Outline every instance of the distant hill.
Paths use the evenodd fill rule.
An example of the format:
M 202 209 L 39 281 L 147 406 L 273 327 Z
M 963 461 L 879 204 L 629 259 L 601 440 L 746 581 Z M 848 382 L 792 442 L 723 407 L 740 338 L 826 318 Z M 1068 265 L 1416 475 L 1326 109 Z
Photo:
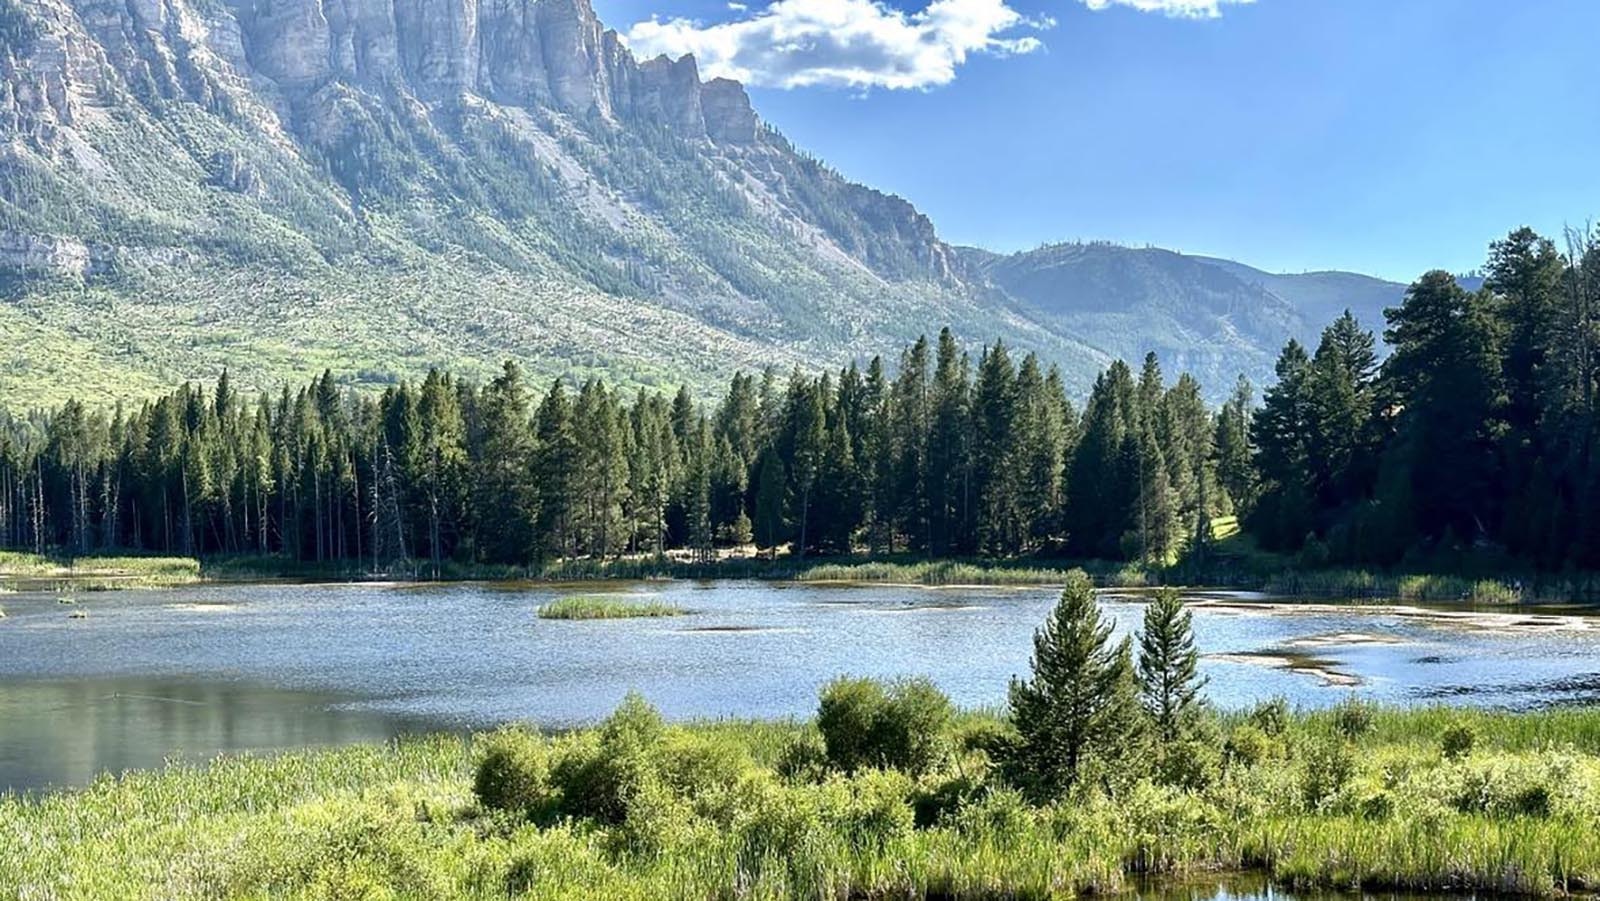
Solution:
M 1072 334 L 1108 356 L 1136 360 L 1153 349 L 1169 373 L 1187 370 L 1197 375 L 1214 397 L 1225 391 L 1241 372 L 1261 384 L 1269 378 L 1276 355 L 1290 336 L 1314 345 L 1323 327 L 1348 308 L 1366 325 L 1381 333 L 1384 308 L 1398 304 L 1407 286 L 1345 271 L 1274 275 L 1236 262 L 1154 248 L 1133 248 L 1107 243 L 1059 243 L 1006 256 L 964 247 L 957 254 L 973 274 L 1017 303 L 1050 329 Z

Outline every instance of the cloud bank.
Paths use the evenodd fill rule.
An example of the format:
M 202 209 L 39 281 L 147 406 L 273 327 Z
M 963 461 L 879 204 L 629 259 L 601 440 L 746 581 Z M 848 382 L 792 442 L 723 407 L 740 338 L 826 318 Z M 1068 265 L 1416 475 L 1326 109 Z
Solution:
M 1221 7 L 1228 5 L 1253 3 L 1255 0 L 1079 0 L 1091 10 L 1100 11 L 1115 6 L 1128 7 L 1143 12 L 1158 12 L 1172 17 L 1183 18 L 1218 18 L 1221 14 Z
M 956 70 L 974 55 L 1007 56 L 1033 53 L 1044 46 L 1034 33 L 1054 27 L 1053 19 L 1025 17 L 1002 0 L 934 0 L 922 10 L 906 12 L 874 0 L 778 0 L 753 11 L 741 0 L 729 0 L 726 7 L 738 17 L 730 21 L 709 24 L 684 18 L 652 19 L 634 24 L 623 36 L 638 57 L 695 55 L 703 77 L 728 77 L 753 86 L 788 88 L 823 86 L 853 88 L 921 89 L 947 84 L 955 78 Z M 1202 19 L 1220 17 L 1223 6 L 1251 3 L 1255 0 L 1078 0 L 1093 12 L 1119 6 L 1179 18 Z
M 694 54 L 704 77 L 729 77 L 751 85 L 786 88 L 813 86 L 903 89 L 926 88 L 949 83 L 971 54 L 1003 56 L 1031 53 L 1043 47 L 1038 37 L 1020 32 L 1044 30 L 1054 24 L 1051 20 L 1026 18 L 1001 0 L 936 0 L 920 11 L 904 12 L 870 0 L 779 0 L 743 18 L 709 25 L 685 19 L 650 20 L 634 24 L 624 37 L 638 56 Z

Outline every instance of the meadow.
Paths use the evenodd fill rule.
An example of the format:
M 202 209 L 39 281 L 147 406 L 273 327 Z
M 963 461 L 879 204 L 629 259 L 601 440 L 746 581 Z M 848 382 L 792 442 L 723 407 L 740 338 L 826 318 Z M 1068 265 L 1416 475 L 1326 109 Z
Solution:
M 963 712 L 888 726 L 847 755 L 817 722 L 714 722 L 668 726 L 638 698 L 630 698 L 610 719 L 590 729 L 549 736 L 522 729 L 217 761 L 103 778 L 84 790 L 0 800 L 0 896 L 28 898 L 611 898 L 1066 898 L 1125 889 L 1138 879 L 1249 871 L 1290 886 L 1555 896 L 1600 888 L 1600 711 L 1488 712 L 1446 708 L 1380 709 L 1353 702 L 1321 713 L 1296 713 L 1279 704 L 1207 717 L 1177 766 L 1154 766 L 1131 780 L 1106 774 L 1057 801 L 1033 802 L 1010 785 L 994 751 L 1006 741 L 1006 722 L 991 713 Z

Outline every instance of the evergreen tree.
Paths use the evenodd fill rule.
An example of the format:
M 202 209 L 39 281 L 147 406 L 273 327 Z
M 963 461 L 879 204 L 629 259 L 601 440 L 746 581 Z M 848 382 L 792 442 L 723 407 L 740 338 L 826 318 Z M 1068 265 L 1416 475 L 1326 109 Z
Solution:
M 576 555 L 577 545 L 574 514 L 579 448 L 573 420 L 572 406 L 558 377 L 552 384 L 537 410 L 537 439 L 535 444 L 533 469 L 538 493 L 537 552 L 540 559 L 569 558 Z
M 1112 766 L 1124 759 L 1130 725 L 1136 722 L 1137 699 L 1129 698 L 1126 686 L 1131 679 L 1126 647 L 1111 646 L 1112 624 L 1102 616 L 1096 604 L 1092 582 L 1081 570 L 1070 573 L 1059 601 L 1042 627 L 1035 633 L 1029 680 L 1012 679 L 1009 692 L 1009 718 L 1018 736 L 1007 763 L 1014 779 L 1032 796 L 1043 801 L 1061 797 L 1075 785 L 1092 760 Z
M 972 490 L 968 442 L 970 429 L 967 364 L 950 330 L 945 327 L 939 335 L 932 393 L 931 431 L 927 441 L 927 477 L 929 528 L 929 554 L 944 555 L 970 550 L 961 541 L 969 532 L 969 494 Z
M 1498 524 L 1499 447 L 1504 425 L 1498 416 L 1502 395 L 1496 330 L 1487 297 L 1470 295 L 1447 273 L 1435 270 L 1411 286 L 1401 306 L 1386 311 L 1389 326 L 1384 336 L 1394 350 L 1382 371 L 1390 404 L 1399 411 L 1396 440 L 1389 452 L 1410 475 L 1410 492 L 1416 512 L 1415 527 L 1424 539 L 1476 539 Z
M 1157 592 L 1146 609 L 1139 638 L 1137 672 L 1145 708 L 1161 741 L 1170 744 L 1179 741 L 1192 726 L 1200 708 L 1199 692 L 1206 682 L 1198 676 L 1198 655 L 1192 629 L 1192 615 L 1184 606 L 1177 589 L 1166 588 Z
M 1267 391 L 1262 408 L 1254 413 L 1251 428 L 1251 441 L 1256 449 L 1256 465 L 1261 484 L 1259 497 L 1250 523 L 1266 548 L 1277 550 L 1297 550 L 1314 525 L 1314 500 L 1306 483 L 1313 441 L 1309 386 L 1311 365 L 1304 348 L 1292 338 L 1282 351 L 1276 365 L 1277 382 Z
M 1251 414 L 1253 403 L 1253 389 L 1248 379 L 1241 375 L 1236 383 L 1233 393 L 1218 413 L 1216 420 L 1214 451 L 1218 481 L 1227 499 L 1227 506 L 1242 520 L 1247 519 L 1254 508 L 1257 495 L 1257 474 L 1254 458 L 1255 450 L 1250 438 Z
M 972 427 L 974 492 L 979 504 L 975 526 L 978 551 L 989 555 L 1006 556 L 1020 551 L 1023 532 L 1020 522 L 1019 456 L 1013 427 L 1017 419 L 1018 397 L 1017 374 L 1003 345 L 998 342 L 982 354 L 973 393 Z
M 536 490 L 534 449 L 529 403 L 519 367 L 509 361 L 498 376 L 485 387 L 479 400 L 471 444 L 474 496 L 478 536 L 475 543 L 488 563 L 526 564 L 534 551 L 534 524 L 538 500 Z
M 771 549 L 775 557 L 777 547 L 786 541 L 788 536 L 784 514 L 786 475 L 781 458 L 774 448 L 769 445 L 760 455 L 757 467 L 757 490 L 754 508 L 754 539 L 758 547 Z

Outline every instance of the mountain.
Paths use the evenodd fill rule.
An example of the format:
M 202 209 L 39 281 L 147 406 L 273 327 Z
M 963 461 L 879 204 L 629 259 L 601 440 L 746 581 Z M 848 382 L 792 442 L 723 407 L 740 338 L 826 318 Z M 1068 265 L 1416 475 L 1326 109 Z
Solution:
M 1241 372 L 1260 385 L 1269 380 L 1274 362 L 1284 342 L 1292 336 L 1314 347 L 1323 327 L 1349 308 L 1365 326 L 1381 332 L 1384 308 L 1398 304 L 1407 286 L 1345 271 L 1274 275 L 1236 262 L 1153 248 L 1131 248 L 1105 242 L 1053 244 L 1007 256 L 963 247 L 956 255 L 972 273 L 1050 329 L 1075 336 L 1107 356 L 1136 361 L 1149 351 L 1156 352 L 1168 374 L 1183 370 L 1195 374 L 1214 398 L 1226 392 Z
M 620 385 L 666 387 L 685 381 L 711 392 L 736 368 L 831 364 L 897 350 L 917 335 L 950 324 L 968 341 L 1000 339 L 1059 364 L 1076 392 L 1116 355 L 1134 359 L 1155 348 L 1171 370 L 1193 369 L 1217 395 L 1242 371 L 1261 381 L 1286 336 L 1309 338 L 1346 303 L 1366 313 L 1399 297 L 1399 286 L 1338 272 L 1280 277 L 1221 260 L 1106 245 L 1057 245 L 1008 257 L 946 245 L 910 202 L 854 183 L 796 148 L 760 119 L 738 82 L 701 78 L 693 57 L 638 60 L 583 0 L 0 0 L 0 406 L 145 397 L 184 379 L 212 379 L 227 367 L 240 387 L 268 389 L 328 366 L 346 383 L 380 385 L 442 365 L 481 379 L 512 358 L 542 377 L 603 375 Z
M 637 60 L 582 0 L 0 0 L 0 334 L 0 393 L 31 402 L 80 393 L 101 398 L 142 395 L 185 378 L 212 378 L 225 367 L 258 387 L 329 366 L 349 382 L 380 382 L 442 364 L 483 376 L 511 357 L 544 375 L 604 373 L 623 384 L 715 383 L 734 368 L 842 360 L 891 347 L 948 321 L 970 336 L 1000 336 L 1083 372 L 1099 357 L 966 283 L 928 219 L 902 199 L 854 184 L 796 149 L 759 119 L 739 83 L 701 79 L 693 58 Z

